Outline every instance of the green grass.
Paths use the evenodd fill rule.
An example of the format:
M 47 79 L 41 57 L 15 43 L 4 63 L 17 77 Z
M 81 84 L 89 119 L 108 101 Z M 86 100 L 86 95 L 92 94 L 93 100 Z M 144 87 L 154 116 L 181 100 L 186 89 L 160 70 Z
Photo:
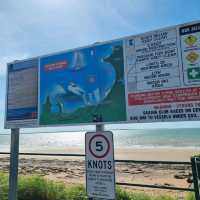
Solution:
M 195 200 L 195 196 L 194 193 L 188 193 L 185 198 L 185 200 Z
M 37 175 L 32 175 L 34 176 L 20 176 L 18 184 L 18 200 L 86 200 L 87 198 L 86 194 L 85 189 L 82 185 L 71 186 L 67 186 L 62 183 L 57 182 L 48 180 L 42 177 Z M 158 196 L 152 196 L 142 193 L 127 192 L 119 187 L 117 187 L 117 200 L 178 200 L 178 198 L 171 197 L 166 195 Z M 6 174 L 0 173 L 0 200 L 8 200 L 7 193 L 8 195 L 8 177 Z M 195 200 L 194 195 L 190 193 L 189 192 L 186 196 L 185 200 Z

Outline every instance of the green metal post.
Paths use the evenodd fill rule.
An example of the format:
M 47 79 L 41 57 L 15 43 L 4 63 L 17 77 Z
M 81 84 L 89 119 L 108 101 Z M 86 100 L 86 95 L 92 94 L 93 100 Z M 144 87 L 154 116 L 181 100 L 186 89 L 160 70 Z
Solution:
M 194 187 L 195 195 L 196 200 L 200 200 L 199 186 L 198 181 L 197 167 L 196 162 L 196 157 L 191 157 L 192 170 L 193 180 Z

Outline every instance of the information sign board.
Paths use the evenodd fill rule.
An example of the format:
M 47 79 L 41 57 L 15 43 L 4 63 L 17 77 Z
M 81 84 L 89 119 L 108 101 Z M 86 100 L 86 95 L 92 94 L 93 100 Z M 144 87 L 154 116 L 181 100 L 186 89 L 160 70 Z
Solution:
M 13 124 L 13 126 L 24 127 L 27 123 L 32 125 L 41 126 L 95 124 L 98 122 L 105 123 L 129 123 L 148 122 L 193 121 L 200 119 L 200 21 L 189 23 L 166 28 L 120 39 L 96 44 L 85 47 L 74 49 L 40 57 L 36 59 L 15 62 L 8 65 L 7 107 L 6 126 Z M 39 84 L 37 88 L 37 78 Z
M 76 50 L 75 50 L 53 55 L 41 57 L 40 62 L 40 125 L 70 124 L 91 123 L 96 122 L 96 118 L 101 118 L 103 123 L 110 122 L 126 121 L 126 108 L 124 80 L 123 48 L 123 41 L 117 41 Z
M 127 120 L 133 122 L 148 122 L 171 121 L 185 121 L 200 120 L 200 42 L 200 23 L 196 23 L 194 24 L 186 25 L 169 28 L 143 34 L 125 39 L 126 73 L 125 72 L 126 84 L 127 108 Z
M 38 103 L 38 59 L 30 59 L 30 60 L 8 64 L 7 90 L 7 94 L 6 119 L 5 126 L 11 128 L 37 125 Z
M 111 199 L 115 199 L 115 174 L 114 153 L 113 136 L 112 132 L 107 131 L 103 131 L 101 132 L 90 132 L 86 133 L 85 143 L 86 161 L 86 184 L 87 194 L 89 198 L 96 197 L 96 198 Z

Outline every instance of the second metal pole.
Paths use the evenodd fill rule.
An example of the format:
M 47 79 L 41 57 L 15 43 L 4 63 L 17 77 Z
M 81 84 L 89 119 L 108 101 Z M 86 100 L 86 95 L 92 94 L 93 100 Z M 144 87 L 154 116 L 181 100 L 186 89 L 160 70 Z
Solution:
M 18 166 L 19 148 L 19 129 L 17 128 L 15 129 L 11 129 L 11 141 L 10 164 L 9 181 L 9 187 L 8 200 L 17 200 L 17 188 L 18 170 Z
M 197 158 L 193 157 L 191 159 L 192 169 L 193 181 L 195 193 L 195 198 L 196 200 L 200 200 L 200 195 L 199 191 L 198 178 L 197 174 L 199 174 L 197 172 L 196 159 Z
M 99 131 L 104 131 L 104 124 L 96 124 L 96 132 Z
M 104 131 L 104 124 L 96 124 L 96 132 L 100 131 Z M 94 198 L 90 198 L 87 200 L 94 200 Z M 98 200 L 98 199 L 97 198 L 97 200 Z

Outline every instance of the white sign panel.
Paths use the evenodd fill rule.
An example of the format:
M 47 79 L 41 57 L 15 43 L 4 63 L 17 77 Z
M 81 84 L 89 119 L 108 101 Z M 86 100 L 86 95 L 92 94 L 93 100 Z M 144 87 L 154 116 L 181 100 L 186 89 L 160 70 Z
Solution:
M 86 133 L 85 143 L 86 157 L 86 182 L 87 194 L 89 198 L 93 197 L 107 199 L 115 199 L 115 174 L 114 153 L 113 136 L 112 132 L 106 131 L 102 132 L 90 132 Z
M 200 36 L 200 23 L 192 23 L 194 24 L 183 25 L 151 32 L 127 38 L 124 43 L 125 65 L 126 92 L 127 104 L 127 121 L 132 122 L 148 122 L 171 121 L 191 121 L 200 119 Z

